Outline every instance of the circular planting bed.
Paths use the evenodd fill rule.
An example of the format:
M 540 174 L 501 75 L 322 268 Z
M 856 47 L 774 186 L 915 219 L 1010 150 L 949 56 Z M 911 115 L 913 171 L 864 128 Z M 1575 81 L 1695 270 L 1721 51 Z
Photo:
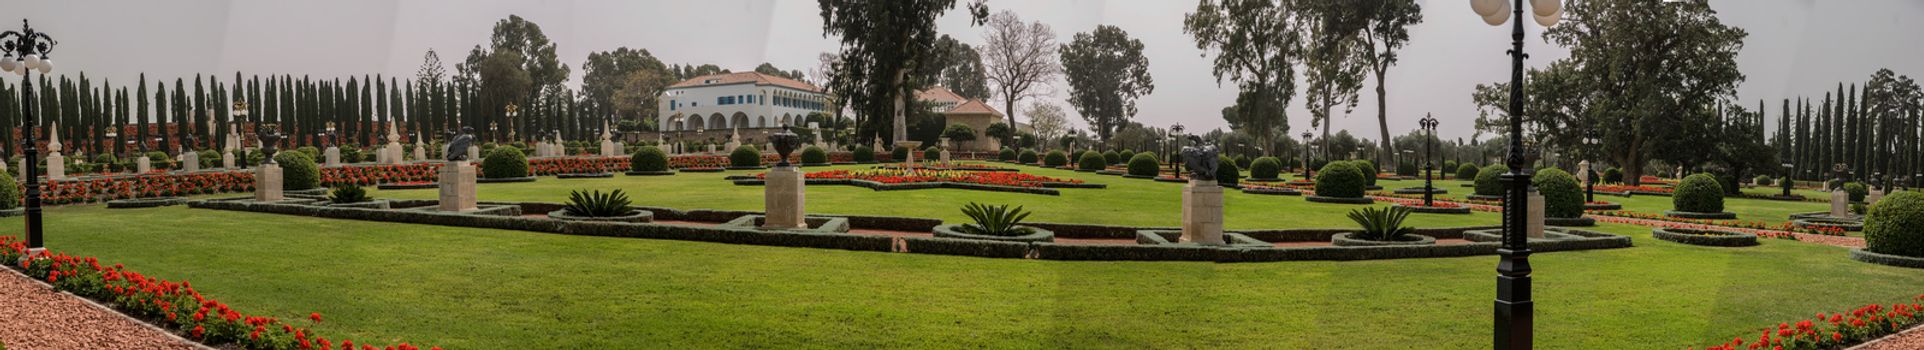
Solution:
M 1242 192 L 1247 194 L 1266 195 L 1275 195 L 1298 196 L 1302 195 L 1302 192 L 1294 189 L 1286 188 L 1264 187 L 1259 188 L 1253 187 L 1246 187 L 1241 189 Z
M 1185 178 L 1172 177 L 1158 177 L 1153 180 L 1159 182 L 1180 183 L 1184 183 L 1189 181 Z
M 672 170 L 666 171 L 631 171 L 625 172 L 626 175 L 633 176 L 663 176 L 674 175 L 676 172 Z
M 1282 182 L 1286 180 L 1279 178 L 1256 178 L 1252 177 L 1245 179 L 1245 181 L 1252 182 Z
M 552 211 L 547 214 L 550 218 L 561 220 L 576 221 L 626 222 L 643 223 L 652 222 L 653 217 L 653 213 L 649 211 L 639 210 L 634 210 L 628 215 L 609 217 L 592 217 L 574 216 L 568 215 L 566 209 Z
M 694 167 L 692 168 L 680 168 L 679 171 L 681 172 L 704 173 L 717 173 L 726 170 L 722 168 L 704 167 Z
M 1691 245 L 1727 247 L 1737 247 L 1754 246 L 1759 244 L 1757 236 L 1746 233 L 1730 231 L 1675 228 L 1654 228 L 1652 232 L 1653 237 L 1662 240 Z
M 386 183 L 377 185 L 376 188 L 382 190 L 393 190 L 416 189 L 438 188 L 438 183 L 430 182 L 405 182 L 403 183 Z
M 1386 246 L 1400 246 L 1435 245 L 1435 238 L 1429 236 L 1413 234 L 1406 234 L 1395 241 L 1382 241 L 1359 239 L 1350 237 L 1359 232 L 1347 232 L 1333 235 L 1331 239 L 1332 244 L 1336 246 L 1353 247 Z
M 0 217 L 14 217 L 24 215 L 24 208 L 16 208 L 14 209 L 0 210 Z
M 1924 268 L 1924 258 L 1912 257 L 1878 253 L 1859 248 L 1852 250 L 1850 255 L 1853 260 L 1884 265 L 1901 267 L 1916 268 Z
M 330 189 L 327 188 L 309 188 L 311 189 L 299 190 L 286 190 L 282 192 L 286 195 L 326 195 Z
M 1313 186 L 1316 184 L 1312 181 L 1294 180 L 1286 182 L 1286 184 L 1294 186 Z
M 1601 202 L 1599 203 L 1586 203 L 1584 207 L 1585 210 L 1622 210 L 1622 205 L 1618 203 L 1606 202 Z
M 154 198 L 145 198 L 129 199 L 111 200 L 107 202 L 107 208 L 114 209 L 141 208 L 148 208 L 179 205 L 185 203 L 185 199 L 180 197 L 156 197 Z
M 1344 204 L 1373 204 L 1374 200 L 1367 197 L 1359 197 L 1355 198 L 1345 197 L 1332 197 L 1312 195 L 1304 197 L 1310 202 Z
M 1152 179 L 1156 177 L 1154 176 L 1146 175 L 1142 175 L 1124 174 L 1123 177 L 1133 179 Z
M 1737 219 L 1737 214 L 1729 212 L 1706 213 L 1700 212 L 1690 212 L 1670 210 L 1665 212 L 1666 216 L 1675 218 L 1694 219 L 1717 220 L 1722 220 Z
M 1473 211 L 1468 207 L 1454 206 L 1447 207 L 1443 206 L 1433 206 L 1411 205 L 1396 204 L 1392 207 L 1399 207 L 1411 209 L 1414 213 L 1447 214 L 1469 214 Z
M 1425 188 L 1417 187 L 1412 187 L 1408 188 L 1402 188 L 1392 191 L 1397 194 L 1423 194 L 1426 192 Z M 1429 187 L 1427 192 L 1434 194 L 1444 194 L 1449 193 L 1447 189 L 1433 187 Z
M 1596 222 L 1593 218 L 1585 217 L 1570 218 L 1544 217 L 1545 225 L 1554 226 L 1579 227 L 1585 227 L 1596 226 Z
M 1033 230 L 1030 234 L 1018 236 L 997 236 L 972 234 L 963 232 L 959 229 L 962 224 L 947 224 L 934 227 L 934 237 L 985 240 L 1012 242 L 1054 242 L 1054 232 L 1047 230 L 1026 226 L 1016 226 Z
M 727 170 L 761 170 L 766 169 L 766 167 L 758 166 L 731 166 L 724 168 Z
M 581 179 L 604 178 L 610 178 L 615 175 L 612 173 L 565 173 L 563 174 L 557 174 L 556 177 L 560 179 Z
M 525 177 L 494 178 L 477 178 L 476 183 L 505 183 L 528 182 L 534 182 L 537 178 L 533 176 L 529 176 Z
M 1471 200 L 1494 201 L 1500 201 L 1504 200 L 1504 196 L 1500 195 L 1489 195 L 1473 194 L 1466 197 Z
M 1799 227 L 1818 228 L 1833 228 L 1851 232 L 1862 231 L 1864 227 L 1861 219 L 1841 218 L 1825 216 L 1821 217 L 1805 217 L 1792 220 L 1793 224 Z

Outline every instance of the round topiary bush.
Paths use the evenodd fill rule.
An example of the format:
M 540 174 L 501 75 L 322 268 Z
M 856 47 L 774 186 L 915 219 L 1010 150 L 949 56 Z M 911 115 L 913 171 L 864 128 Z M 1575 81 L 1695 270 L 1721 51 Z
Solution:
M 1356 162 L 1332 162 L 1317 171 L 1315 182 L 1315 191 L 1317 196 L 1345 198 L 1360 198 L 1364 195 L 1367 185 L 1363 171 L 1359 170 Z
M 937 147 L 929 147 L 924 150 L 922 156 L 922 160 L 940 160 L 940 154 L 941 150 Z
M 1505 192 L 1501 179 L 1501 175 L 1508 171 L 1508 167 L 1500 164 L 1494 164 L 1480 170 L 1475 177 L 1475 194 L 1483 196 L 1502 196 Z
M 907 147 L 898 145 L 893 147 L 891 151 L 891 161 L 898 162 L 906 162 L 910 151 Z
M 1863 202 L 1868 195 L 1868 188 L 1865 184 L 1858 182 L 1850 182 L 1843 185 L 1844 190 L 1848 194 L 1850 202 L 1856 203 Z
M 1461 180 L 1473 180 L 1478 177 L 1480 169 L 1473 164 L 1467 163 L 1459 165 L 1456 169 L 1455 178 Z
M 492 179 L 515 178 L 529 177 L 527 159 L 520 149 L 510 146 L 499 146 L 487 153 L 483 160 L 482 167 L 483 177 Z
M 828 153 L 820 147 L 813 146 L 809 146 L 800 153 L 800 161 L 804 164 L 825 164 L 829 163 Z
M 1616 167 L 1612 167 L 1606 169 L 1603 173 L 1602 179 L 1604 182 L 1615 183 L 1622 183 L 1624 182 L 1622 170 Z
M 1753 185 L 1758 186 L 1772 186 L 1774 179 L 1767 175 L 1759 175 L 1753 179 Z
M 1863 235 L 1868 250 L 1875 253 L 1924 258 L 1924 193 L 1913 191 L 1900 191 L 1887 196 L 1871 207 L 1865 219 Z
M 1687 176 L 1676 185 L 1673 194 L 1673 203 L 1675 211 L 1701 213 L 1719 213 L 1724 211 L 1724 192 L 1721 184 L 1710 174 L 1699 173 Z
M 1250 164 L 1250 177 L 1253 179 L 1277 179 L 1280 174 L 1281 168 L 1281 164 L 1279 159 L 1272 157 L 1265 156 L 1254 160 Z
M 1159 162 L 1155 155 L 1147 152 L 1137 154 L 1131 158 L 1127 165 L 1127 175 L 1143 177 L 1152 177 L 1158 175 Z
M 1107 151 L 1102 153 L 1101 156 L 1106 164 L 1121 164 L 1123 160 L 1122 155 L 1117 152 L 1112 150 L 1113 151 Z
M 998 154 L 998 160 L 1005 161 L 1015 161 L 1017 158 L 1017 153 L 1012 149 L 1004 147 L 1000 150 Z
M 875 162 L 875 154 L 873 149 L 867 146 L 858 146 L 851 152 L 851 156 L 854 161 L 860 163 L 871 163 Z
M 1096 171 L 1105 169 L 1107 164 L 1104 155 L 1094 152 L 1084 152 L 1078 162 L 1078 170 L 1091 171 Z
M 668 170 L 668 159 L 665 153 L 659 148 L 652 146 L 643 146 L 631 157 L 630 170 L 637 172 L 662 172 Z
M 1233 164 L 1235 164 L 1240 168 L 1247 169 L 1252 166 L 1252 159 L 1246 156 L 1239 155 L 1234 158 Z
M 19 187 L 13 185 L 15 182 L 9 172 L 0 172 L 0 210 L 12 210 L 19 207 L 22 199 Z
M 282 182 L 283 190 L 294 191 L 311 189 L 319 186 L 319 171 L 313 159 L 304 152 L 279 152 L 274 157 L 282 172 Z
M 1417 176 L 1421 171 L 1419 167 L 1415 162 L 1400 162 L 1396 168 L 1396 174 L 1400 176 Z
M 1022 164 L 1037 164 L 1039 156 L 1033 149 L 1023 149 L 1018 156 L 1017 161 Z
M 1550 168 L 1536 174 L 1532 177 L 1532 182 L 1544 199 L 1544 216 L 1552 218 L 1577 218 L 1582 217 L 1584 210 L 1584 194 L 1581 187 L 1572 175 L 1560 169 Z
M 1241 175 L 1241 171 L 1233 159 L 1223 156 L 1219 156 L 1219 164 L 1215 176 L 1218 185 L 1228 187 L 1233 187 L 1238 185 Z
M 1379 167 L 1372 161 L 1368 160 L 1356 160 L 1352 161 L 1352 164 L 1360 172 L 1364 175 L 1366 186 L 1377 186 L 1377 175 L 1381 172 Z
M 1068 163 L 1068 156 L 1060 150 L 1056 151 L 1052 151 L 1045 155 L 1043 161 L 1045 166 L 1052 167 L 1057 167 L 1066 166 Z
M 729 158 L 731 167 L 759 167 L 762 163 L 762 158 L 759 150 L 753 146 L 743 145 L 736 148 L 730 153 Z

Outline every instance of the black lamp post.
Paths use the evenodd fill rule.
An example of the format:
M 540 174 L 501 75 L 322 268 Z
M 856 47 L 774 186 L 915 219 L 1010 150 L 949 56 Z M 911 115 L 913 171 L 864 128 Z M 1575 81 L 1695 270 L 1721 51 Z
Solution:
M 1788 198 L 1791 194 L 1791 190 L 1794 185 L 1795 178 L 1789 174 L 1795 174 L 1794 164 L 1789 162 L 1783 163 L 1782 164 L 1787 175 L 1780 180 L 1788 183 L 1786 184 L 1780 184 L 1782 191 L 1782 196 Z
M 1426 117 L 1418 121 L 1420 125 L 1430 136 L 1425 140 L 1424 169 L 1425 182 L 1424 191 L 1424 199 L 1423 206 L 1428 207 L 1433 206 L 1433 194 L 1435 190 L 1433 183 L 1432 170 L 1434 169 L 1433 154 L 1433 147 L 1436 129 L 1439 123 L 1432 115 L 1426 113 Z
M 1179 154 L 1182 144 L 1184 126 L 1178 123 L 1171 126 L 1170 131 L 1171 144 L 1170 149 L 1170 157 L 1167 159 L 1174 171 L 1174 177 L 1181 178 L 1183 173 L 1181 166 L 1183 162 L 1179 158 Z
M 1505 1 L 1499 0 L 1471 0 L 1473 10 L 1490 25 L 1499 26 L 1512 20 L 1512 47 L 1508 52 L 1512 59 L 1508 121 L 1509 127 L 1509 148 L 1506 160 L 1509 171 L 1501 176 L 1507 187 L 1506 199 L 1503 203 L 1502 246 L 1498 251 L 1500 259 L 1497 269 L 1497 294 L 1494 307 L 1494 349 L 1531 349 L 1533 342 L 1533 303 L 1531 299 L 1530 278 L 1531 268 L 1527 258 L 1531 253 L 1526 241 L 1528 187 L 1531 181 L 1523 143 L 1522 115 L 1524 111 L 1523 75 L 1524 59 L 1528 56 L 1524 51 L 1524 0 Z M 1554 25 L 1562 16 L 1560 0 L 1530 0 L 1533 6 L 1532 17 L 1541 25 L 1548 27 Z
M 1310 144 L 1313 133 L 1309 131 L 1305 131 L 1301 136 L 1303 137 L 1303 177 L 1306 182 L 1311 178 L 1311 157 Z
M 27 20 L 23 20 L 23 29 L 19 31 L 7 31 L 0 34 L 0 51 L 4 51 L 5 58 L 0 58 L 0 70 L 21 74 L 22 112 L 23 155 L 28 158 L 24 162 L 26 237 L 29 257 L 44 250 L 41 199 L 42 187 L 39 180 L 40 170 L 37 159 L 40 155 L 35 134 L 37 128 L 34 104 L 35 100 L 31 74 L 36 69 L 43 74 L 51 72 L 54 65 L 50 58 L 45 57 L 58 42 L 45 33 L 33 31 Z

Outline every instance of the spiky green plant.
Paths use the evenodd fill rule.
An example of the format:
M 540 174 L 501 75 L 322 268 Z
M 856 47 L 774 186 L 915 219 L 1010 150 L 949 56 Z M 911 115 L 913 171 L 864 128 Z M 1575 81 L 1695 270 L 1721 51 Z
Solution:
M 370 198 L 362 187 L 350 184 L 333 188 L 328 199 L 333 203 L 343 204 L 367 202 Z
M 958 228 L 963 232 L 972 234 L 998 236 L 1018 236 L 1032 233 L 1033 229 L 1017 226 L 1031 214 L 1018 205 L 1012 209 L 1007 205 L 985 205 L 971 202 L 962 209 L 964 214 L 976 222 L 972 224 L 963 224 Z
M 572 191 L 568 202 L 563 209 L 569 216 L 588 217 L 615 217 L 630 214 L 629 206 L 631 202 L 628 197 L 622 190 L 617 189 L 606 193 L 597 190 L 588 192 L 578 190 Z
M 1412 209 L 1404 207 L 1393 207 L 1383 208 L 1367 207 L 1350 211 L 1347 216 L 1361 226 L 1362 232 L 1354 236 L 1355 238 L 1379 241 L 1393 241 L 1400 240 L 1403 236 L 1414 232 L 1414 228 L 1403 226 L 1403 221 L 1412 213 Z

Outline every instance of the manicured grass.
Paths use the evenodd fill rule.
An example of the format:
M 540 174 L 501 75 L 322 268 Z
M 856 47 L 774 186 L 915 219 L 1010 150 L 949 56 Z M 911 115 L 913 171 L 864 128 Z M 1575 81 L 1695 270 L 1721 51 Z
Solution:
M 1372 261 L 1227 264 L 1176 262 L 1069 262 L 995 259 L 591 237 L 173 208 L 109 210 L 96 206 L 68 206 L 47 211 L 47 241 L 54 250 L 97 256 L 147 274 L 192 281 L 198 289 L 244 310 L 293 320 L 318 311 L 328 318 L 316 330 L 335 339 L 402 341 L 455 348 L 879 348 L 1372 348 L 1487 349 L 1496 257 Z M 1603 230 L 1633 237 L 1636 248 L 1534 255 L 1539 349 L 1680 348 L 1754 335 L 1755 328 L 1861 305 L 1908 300 L 1924 289 L 1924 272 L 1851 261 L 1843 248 L 1776 240 L 1752 248 L 1707 248 L 1652 240 L 1644 227 L 1606 225 Z M 1294 217 L 1279 206 L 1250 212 Z M 903 211 L 936 204 L 904 203 Z M 4 218 L 0 224 L 18 226 L 21 218 Z

